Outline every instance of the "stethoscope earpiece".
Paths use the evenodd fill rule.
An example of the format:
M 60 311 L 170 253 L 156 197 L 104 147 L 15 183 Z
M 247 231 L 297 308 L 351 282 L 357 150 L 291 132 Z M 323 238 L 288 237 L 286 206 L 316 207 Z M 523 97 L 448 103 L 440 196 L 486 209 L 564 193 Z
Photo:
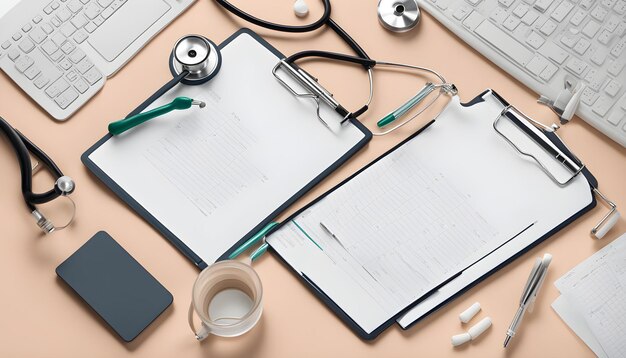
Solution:
M 221 66 L 222 57 L 218 48 L 212 41 L 201 35 L 187 35 L 178 40 L 173 49 L 170 55 L 169 67 L 171 72 L 175 78 L 185 71 L 190 73 L 179 82 L 188 85 L 196 85 L 204 83 L 208 81 L 218 73 Z

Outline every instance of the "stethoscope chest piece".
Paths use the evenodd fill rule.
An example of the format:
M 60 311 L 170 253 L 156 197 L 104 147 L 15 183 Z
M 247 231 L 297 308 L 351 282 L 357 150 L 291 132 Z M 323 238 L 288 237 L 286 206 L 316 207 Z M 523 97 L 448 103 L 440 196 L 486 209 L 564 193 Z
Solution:
M 221 66 L 221 53 L 215 44 L 204 36 L 198 35 L 188 35 L 178 40 L 173 49 L 170 56 L 170 70 L 175 77 L 186 71 L 190 73 L 182 79 L 181 83 L 189 85 L 195 85 L 205 83 L 217 74 Z
M 378 18 L 383 27 L 394 32 L 404 32 L 410 30 L 416 26 L 420 19 L 420 11 L 416 0 L 380 0 L 378 6 Z

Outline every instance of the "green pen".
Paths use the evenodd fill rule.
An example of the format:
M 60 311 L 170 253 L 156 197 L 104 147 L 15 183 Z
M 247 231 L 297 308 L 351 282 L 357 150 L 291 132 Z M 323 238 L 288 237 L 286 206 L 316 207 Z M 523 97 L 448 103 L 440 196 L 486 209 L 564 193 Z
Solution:
M 118 135 L 142 123 L 175 110 L 181 110 L 190 108 L 192 105 L 196 105 L 203 109 L 206 105 L 205 102 L 185 97 L 177 97 L 170 103 L 154 109 L 120 120 L 113 122 L 108 125 L 108 132 L 113 135 Z
M 266 236 L 269 231 L 279 224 L 278 222 L 270 222 L 261 230 L 236 249 L 233 253 L 230 254 L 228 258 L 232 260 L 238 257 L 242 253 L 247 250 L 255 244 L 264 237 Z M 260 247 L 255 250 L 250 256 L 251 260 L 254 261 L 264 253 L 267 249 L 268 245 L 267 243 L 263 243 Z
M 393 122 L 405 114 L 413 108 L 423 100 L 437 87 L 432 83 L 428 82 L 415 96 L 410 99 L 404 104 L 399 107 L 377 122 L 377 126 L 380 128 L 385 126 Z

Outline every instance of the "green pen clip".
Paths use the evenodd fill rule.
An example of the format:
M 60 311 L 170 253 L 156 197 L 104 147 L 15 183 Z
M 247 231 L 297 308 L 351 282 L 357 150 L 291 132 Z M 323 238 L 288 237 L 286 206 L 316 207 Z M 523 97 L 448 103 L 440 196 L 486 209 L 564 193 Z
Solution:
M 254 261 L 264 253 L 266 252 L 269 245 L 263 240 L 272 229 L 280 223 L 276 222 L 270 222 L 261 230 L 236 249 L 235 251 L 230 254 L 228 258 L 232 260 L 238 257 L 242 253 L 246 251 L 260 240 L 264 241 L 263 242 L 250 256 L 251 261 Z
M 118 135 L 142 123 L 175 110 L 189 109 L 192 105 L 196 105 L 203 109 L 206 105 L 205 102 L 185 97 L 177 97 L 170 103 L 154 109 L 120 120 L 113 122 L 108 125 L 108 130 L 111 135 Z

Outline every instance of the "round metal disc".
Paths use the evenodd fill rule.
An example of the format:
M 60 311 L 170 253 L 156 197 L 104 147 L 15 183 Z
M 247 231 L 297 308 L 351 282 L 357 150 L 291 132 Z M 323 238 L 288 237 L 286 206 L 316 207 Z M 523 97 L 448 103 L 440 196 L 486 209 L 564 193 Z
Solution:
M 180 82 L 184 84 L 195 85 L 205 83 L 216 75 L 221 66 L 221 53 L 215 44 L 204 36 L 198 35 L 190 35 L 182 38 L 178 41 L 171 52 L 169 64 L 172 75 L 176 76 L 186 70 L 190 73 Z
M 420 19 L 420 11 L 416 0 L 380 0 L 378 6 L 378 18 L 383 27 L 391 31 L 398 32 L 405 32 L 415 27 Z

